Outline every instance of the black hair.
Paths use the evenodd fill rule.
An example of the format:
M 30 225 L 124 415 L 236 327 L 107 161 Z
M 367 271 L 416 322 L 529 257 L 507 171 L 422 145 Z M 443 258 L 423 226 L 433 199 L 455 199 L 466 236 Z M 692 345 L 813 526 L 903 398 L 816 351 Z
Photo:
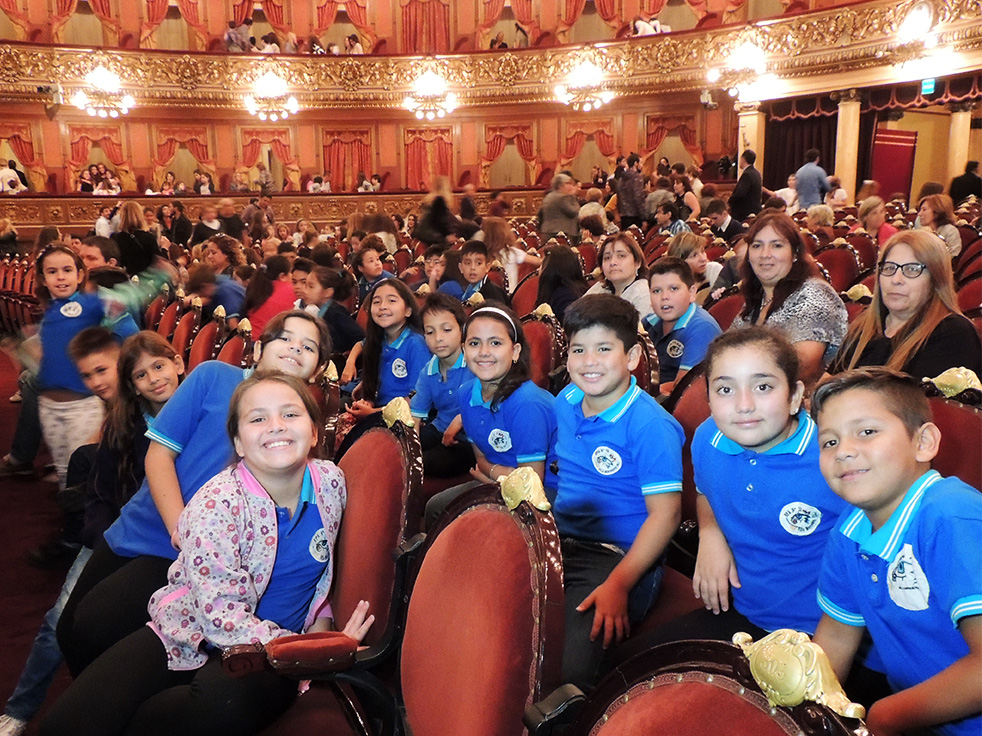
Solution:
M 406 319 L 406 326 L 418 333 L 422 332 L 417 300 L 406 284 L 397 279 L 386 279 L 375 285 L 365 298 L 368 318 L 365 333 L 366 333 L 362 355 L 363 370 L 362 375 L 362 393 L 364 398 L 372 402 L 377 399 L 381 378 L 379 374 L 382 349 L 385 338 L 385 330 L 377 325 L 371 315 L 371 306 L 377 291 L 384 287 L 394 288 L 411 313 Z
M 672 222 L 673 221 L 680 219 L 680 214 L 678 206 L 673 202 L 667 201 L 658 205 L 658 209 L 664 213 L 671 215 Z
M 82 242 L 83 245 L 98 248 L 108 266 L 110 260 L 115 259 L 117 263 L 121 263 L 122 259 L 119 246 L 113 239 L 95 235 L 85 238 Z
M 575 301 L 566 311 L 563 326 L 568 340 L 572 340 L 577 332 L 597 326 L 611 330 L 623 344 L 625 352 L 631 349 L 638 341 L 639 312 L 629 301 L 610 294 L 589 294 Z
M 353 289 L 356 285 L 354 278 L 348 271 L 325 267 L 317 265 L 313 267 L 308 273 L 313 274 L 324 289 L 330 288 L 334 290 L 334 300 L 342 302 L 350 297 Z
M 79 255 L 72 249 L 67 246 L 57 243 L 52 243 L 40 251 L 35 261 L 35 293 L 38 298 L 42 300 L 51 300 L 50 292 L 44 282 L 44 261 L 47 257 L 56 253 L 63 253 L 69 255 L 73 260 L 79 273 L 82 275 L 82 282 L 87 276 L 87 268 Z
M 291 272 L 298 272 L 309 273 L 312 271 L 316 264 L 310 259 L 302 257 L 299 257 L 293 261 Z
M 820 151 L 816 148 L 811 148 L 806 151 L 805 155 L 805 159 L 807 163 L 813 162 L 819 159 L 820 155 Z
M 281 241 L 277 248 L 277 254 L 282 255 L 289 253 L 297 253 L 297 249 L 295 245 L 291 242 Z
M 722 199 L 714 198 L 707 205 L 703 213 L 707 216 L 713 216 L 725 213 L 728 209 L 727 204 Z
M 555 245 L 546 249 L 538 281 L 537 298 L 537 304 L 550 303 L 554 293 L 559 287 L 565 287 L 572 292 L 575 298 L 581 297 L 586 291 L 588 287 L 583 272 L 581 262 L 578 255 L 568 246 L 560 245 Z
M 640 156 L 633 152 L 627 159 L 627 167 L 632 168 L 641 160 Z
M 420 317 L 423 318 L 428 314 L 436 312 L 448 312 L 452 314 L 459 327 L 463 330 L 464 323 L 466 322 L 467 316 L 462 304 L 459 300 L 452 296 L 441 292 L 431 292 L 426 297 L 420 311 Z
M 331 267 L 337 267 L 341 264 L 337 256 L 337 252 L 335 248 L 327 243 L 320 242 L 314 246 L 310 253 L 310 260 L 316 265 Z
M 754 164 L 756 160 L 756 153 L 751 149 L 746 149 L 741 156 L 746 163 L 750 165 Z
M 599 215 L 589 215 L 589 216 L 582 218 L 579 223 L 581 229 L 585 230 L 595 237 L 598 237 L 604 233 L 604 225 Z
M 71 339 L 68 345 L 68 355 L 75 364 L 82 359 L 94 354 L 111 350 L 119 350 L 120 344 L 115 335 L 108 328 L 97 326 L 82 329 Z
M 819 384 L 811 398 L 811 413 L 816 422 L 827 401 L 835 396 L 854 389 L 863 389 L 878 394 L 887 410 L 900 419 L 911 438 L 925 424 L 932 421 L 932 414 L 929 401 L 921 387 L 921 382 L 907 374 L 877 366 L 846 371 L 828 378 Z
M 696 283 L 694 275 L 690 266 L 685 260 L 670 256 L 663 256 L 655 261 L 649 268 L 648 274 L 649 284 L 652 277 L 656 275 L 664 275 L 670 273 L 677 274 L 686 286 L 689 287 Z
M 332 353 L 332 346 L 330 333 L 326 324 L 323 320 L 303 310 L 294 310 L 279 312 L 268 321 L 258 340 L 260 347 L 260 354 L 269 343 L 279 338 L 284 331 L 288 319 L 294 318 L 309 322 L 314 325 L 318 333 L 318 366 L 324 366 L 329 361 Z
M 423 255 L 424 261 L 429 259 L 432 257 L 443 257 L 447 250 L 445 246 L 436 245 L 432 245 L 425 248 Z
M 489 260 L 488 248 L 483 242 L 475 240 L 469 240 L 459 249 L 460 251 L 461 258 L 474 254 L 483 256 L 485 260 Z
M 705 378 L 708 386 L 711 378 L 713 363 L 725 350 L 753 345 L 759 345 L 762 351 L 773 358 L 779 368 L 786 378 L 790 389 L 793 393 L 800 375 L 800 361 L 796 350 L 784 331 L 778 328 L 766 326 L 752 325 L 744 328 L 727 331 L 715 338 L 707 350 L 703 363 L 705 367 Z
M 744 238 L 751 249 L 758 232 L 769 226 L 779 235 L 787 240 L 792 251 L 793 260 L 789 273 L 775 285 L 769 314 L 775 313 L 789 296 L 795 292 L 805 281 L 817 274 L 817 268 L 808 253 L 799 228 L 792 218 L 784 213 L 773 211 L 758 216 Z M 740 315 L 746 320 L 755 322 L 761 312 L 764 295 L 763 286 L 753 270 L 749 253 L 741 267 L 741 283 L 740 288 L 745 303 Z
M 504 325 L 513 342 L 521 347 L 518 357 L 499 384 L 490 402 L 492 412 L 496 411 L 505 400 L 524 383 L 528 380 L 531 374 L 531 366 L 530 349 L 520 322 L 516 314 L 506 305 L 500 302 L 488 301 L 472 312 L 464 324 L 462 336 L 465 346 L 469 327 L 478 318 L 492 320 Z
M 247 314 L 266 302 L 272 296 L 274 289 L 274 284 L 282 275 L 291 273 L 291 265 L 289 259 L 282 255 L 268 256 L 263 262 L 261 268 L 257 270 L 250 280 L 246 289 L 245 300 L 243 311 Z

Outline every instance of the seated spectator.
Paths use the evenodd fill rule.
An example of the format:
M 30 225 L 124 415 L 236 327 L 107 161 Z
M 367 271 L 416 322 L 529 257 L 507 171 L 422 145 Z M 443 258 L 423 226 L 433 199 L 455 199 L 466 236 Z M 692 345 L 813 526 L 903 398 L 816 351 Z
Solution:
M 440 292 L 448 294 L 457 298 L 465 303 L 473 295 L 479 293 L 483 296 L 485 301 L 497 301 L 510 306 L 510 298 L 504 290 L 488 278 L 491 263 L 487 245 L 481 241 L 469 240 L 460 250 L 460 261 L 459 270 L 467 285 L 463 289 L 456 281 L 447 281 L 440 288 Z
M 742 235 L 745 229 L 743 223 L 737 221 L 732 218 L 725 202 L 720 199 L 713 199 L 708 204 L 704 212 L 711 224 L 710 229 L 713 235 L 722 239 L 728 243 L 738 236 Z
M 680 218 L 678 208 L 674 202 L 664 202 L 657 207 L 655 214 L 655 219 L 659 230 L 666 231 L 673 236 L 683 232 L 691 232 L 689 226 Z
M 546 249 L 538 280 L 537 304 L 549 304 L 561 324 L 567 308 L 587 292 L 588 286 L 583 273 L 579 257 L 569 246 L 555 245 Z M 595 218 L 592 216 L 581 222 L 581 226 Z
M 580 220 L 579 244 L 590 243 L 596 243 L 605 232 L 603 220 L 606 220 L 606 212 L 601 216 L 595 215 L 591 215 Z
M 693 275 L 693 283 L 696 295 L 695 303 L 702 305 L 707 299 L 710 289 L 722 271 L 722 264 L 709 261 L 705 251 L 706 241 L 702 236 L 689 232 L 683 232 L 676 235 L 669 241 L 668 256 L 682 260 L 689 266 Z
M 829 186 L 830 188 L 825 197 L 825 204 L 835 209 L 840 208 L 846 205 L 848 201 L 848 195 L 842 186 L 839 177 L 835 176 L 829 176 Z
M 710 182 L 703 185 L 699 199 L 700 199 L 700 205 L 704 214 L 707 206 L 713 199 L 718 198 L 718 191 L 716 185 Z
M 345 51 L 347 55 L 363 55 L 365 52 L 357 34 L 353 33 L 345 38 Z
M 218 208 L 213 204 L 208 204 L 202 205 L 199 223 L 198 221 L 195 225 L 188 245 L 192 247 L 197 244 L 205 241 L 213 236 L 223 232 L 222 223 L 218 218 Z
M 798 200 L 798 194 L 796 188 L 797 178 L 795 174 L 790 174 L 787 180 L 787 186 L 773 193 L 784 200 L 787 206 L 786 213 L 790 215 L 798 211 L 799 207 Z
M 371 190 L 376 192 L 381 190 L 382 182 L 381 176 L 376 173 L 372 175 L 370 180 Z
M 338 56 L 340 55 L 340 47 L 335 43 L 331 42 L 327 44 L 325 53 L 329 55 Z
M 829 242 L 835 238 L 832 228 L 834 221 L 834 214 L 832 208 L 827 205 L 820 204 L 818 205 L 813 205 L 807 209 L 805 221 L 807 229 L 811 232 L 817 235 L 821 233 L 825 235 Z
M 89 170 L 83 169 L 79 174 L 77 189 L 78 192 L 87 193 L 92 193 L 94 190 L 94 185 Z
M 587 294 L 611 293 L 633 304 L 642 319 L 652 312 L 647 280 L 647 272 L 643 252 L 633 237 L 623 232 L 606 239 L 600 249 L 599 257 L 602 273 L 602 279 L 589 288 Z
M 293 32 L 287 32 L 285 40 L 282 48 L 282 52 L 288 54 L 298 54 L 300 51 L 300 46 L 302 42 L 299 42 L 295 33 Z
M 858 209 L 858 221 L 850 228 L 850 232 L 854 232 L 861 227 L 871 236 L 876 244 L 882 247 L 898 230 L 887 222 L 887 215 L 885 203 L 879 196 L 869 195 L 864 198 Z
M 365 247 L 353 251 L 350 257 L 350 264 L 358 278 L 359 296 L 359 303 L 363 303 L 369 292 L 379 283 L 385 280 L 395 278 L 394 274 L 385 271 L 378 251 L 373 247 Z M 384 248 L 379 241 L 379 246 Z
M 646 220 L 649 222 L 657 222 L 656 215 L 657 209 L 660 204 L 674 201 L 674 195 L 672 191 L 672 182 L 668 177 L 662 176 L 648 178 L 648 188 L 649 192 L 646 197 L 645 206 Z
M 773 212 L 786 213 L 787 208 L 787 204 L 784 199 L 778 196 L 773 196 L 765 200 L 762 206 L 762 214 L 764 210 Z
M 962 240 L 955 224 L 956 220 L 954 212 L 952 199 L 948 196 L 943 194 L 933 194 L 920 199 L 917 221 L 914 228 L 921 229 L 926 229 L 938 236 L 945 244 L 952 258 L 958 255 L 962 248 Z
M 324 178 L 318 175 L 312 178 L 307 185 L 307 193 L 319 193 L 324 190 Z M 329 191 L 329 184 L 327 191 Z
M 329 49 L 332 44 L 328 44 L 328 48 L 326 49 L 319 38 L 315 35 L 309 35 L 307 42 L 307 47 L 308 53 L 315 55 L 323 55 L 328 53 Z
M 349 271 L 318 266 L 314 266 L 308 275 L 304 289 L 307 311 L 318 316 L 325 321 L 330 332 L 334 353 L 347 353 L 356 344 L 364 339 L 365 334 L 343 304 L 350 296 L 356 284 Z
M 291 242 L 287 241 L 288 242 L 281 242 L 277 248 L 277 255 L 283 256 L 287 258 L 291 265 L 298 258 L 299 254 L 297 247 Z
M 692 189 L 691 183 L 687 175 L 674 174 L 671 180 L 675 199 L 675 203 L 679 211 L 679 217 L 684 221 L 698 219 L 701 213 L 701 209 L 698 198 Z
M 165 196 L 173 196 L 174 194 L 177 183 L 176 176 L 173 171 L 167 171 L 165 174 L 164 179 L 161 183 L 159 189 L 159 193 Z
M 264 259 L 261 267 L 251 277 L 246 288 L 244 310 L 253 328 L 257 333 L 261 333 L 267 324 L 275 315 L 292 310 L 295 299 L 290 273 L 291 269 L 291 261 L 285 255 L 274 255 Z
M 580 208 L 578 217 L 581 222 L 585 218 L 591 216 L 596 216 L 600 217 L 601 221 L 606 221 L 606 214 L 602 203 L 603 193 L 599 188 L 591 187 L 586 191 L 586 201 Z
M 504 32 L 499 32 L 496 36 L 492 38 L 489 45 L 489 49 L 493 50 L 500 49 L 508 49 L 508 44 L 504 40 Z
M 280 53 L 279 41 L 275 33 L 271 32 L 261 37 L 263 44 L 260 48 L 260 53 L 271 54 L 276 54 Z
M 231 193 L 250 192 L 251 188 L 246 175 L 245 172 L 237 171 L 233 175 L 230 181 L 229 190 Z

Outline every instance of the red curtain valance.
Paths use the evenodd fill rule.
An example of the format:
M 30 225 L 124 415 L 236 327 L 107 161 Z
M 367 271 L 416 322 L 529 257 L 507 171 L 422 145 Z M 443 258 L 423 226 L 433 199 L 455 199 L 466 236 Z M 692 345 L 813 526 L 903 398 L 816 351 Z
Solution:
M 654 153 L 671 132 L 677 132 L 684 147 L 693 157 L 697 163 L 702 163 L 704 154 L 702 148 L 698 142 L 695 117 L 649 117 L 646 121 L 646 153 Z
M 586 120 L 567 123 L 567 134 L 564 151 L 561 162 L 567 164 L 576 158 L 581 151 L 588 137 L 592 136 L 599 149 L 604 156 L 611 157 L 615 155 L 617 150 L 614 140 L 612 119 L 604 119 L 600 120 Z
M 415 128 L 415 129 L 405 129 L 404 142 L 408 144 L 416 140 L 421 140 L 428 143 L 438 139 L 451 144 L 453 139 L 451 128 Z
M 42 159 L 35 156 L 35 150 L 33 144 L 33 137 L 30 123 L 0 122 L 0 141 L 6 140 L 23 166 L 35 192 L 44 192 L 48 173 Z
M 291 151 L 291 137 L 289 128 L 242 128 L 241 137 L 242 142 L 240 170 L 247 170 L 253 168 L 258 161 L 263 145 L 270 145 L 273 155 L 283 166 L 293 191 L 300 191 L 300 165 L 298 159 L 294 157 Z

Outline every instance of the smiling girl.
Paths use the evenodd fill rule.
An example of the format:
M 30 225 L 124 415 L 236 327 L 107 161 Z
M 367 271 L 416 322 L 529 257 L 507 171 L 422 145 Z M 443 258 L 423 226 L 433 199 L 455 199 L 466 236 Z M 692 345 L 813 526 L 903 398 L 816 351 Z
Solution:
M 588 289 L 587 294 L 611 293 L 624 299 L 634 305 L 642 319 L 652 313 L 646 278 L 647 274 L 643 253 L 634 238 L 627 234 L 621 233 L 606 239 L 600 249 L 599 258 L 603 275 L 603 279 Z

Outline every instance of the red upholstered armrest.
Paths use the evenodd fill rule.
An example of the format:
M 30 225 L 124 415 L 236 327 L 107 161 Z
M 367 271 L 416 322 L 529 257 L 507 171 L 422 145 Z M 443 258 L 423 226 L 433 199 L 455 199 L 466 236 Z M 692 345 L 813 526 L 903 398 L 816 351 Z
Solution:
M 226 672 L 233 676 L 242 676 L 266 667 L 286 676 L 301 677 L 311 677 L 319 674 L 342 671 L 350 668 L 354 663 L 358 644 L 355 640 L 341 632 L 319 632 L 282 637 L 270 642 L 264 647 L 260 644 L 247 644 L 230 647 L 223 652 L 222 663 Z

